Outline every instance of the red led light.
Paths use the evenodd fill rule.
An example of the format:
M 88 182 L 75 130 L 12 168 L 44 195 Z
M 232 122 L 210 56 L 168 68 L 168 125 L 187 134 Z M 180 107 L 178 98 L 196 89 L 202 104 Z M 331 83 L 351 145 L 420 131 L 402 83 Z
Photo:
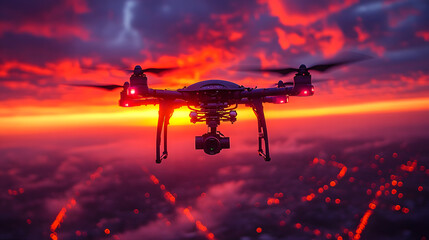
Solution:
M 284 103 L 284 100 L 280 100 L 280 103 Z
M 306 91 L 305 89 L 303 92 L 304 95 L 307 95 L 308 93 L 307 89 Z
M 125 106 L 128 107 L 130 105 L 127 103 L 125 103 Z
M 130 89 L 130 94 L 133 95 L 136 93 L 136 90 L 133 88 Z

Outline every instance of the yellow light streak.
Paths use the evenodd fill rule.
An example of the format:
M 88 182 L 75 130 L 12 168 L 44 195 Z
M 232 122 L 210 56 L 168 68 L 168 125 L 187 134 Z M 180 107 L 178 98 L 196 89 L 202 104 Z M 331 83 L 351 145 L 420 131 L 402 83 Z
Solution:
M 158 110 L 156 106 L 145 107 L 129 108 L 125 109 L 121 108 L 106 108 L 100 107 L 101 111 L 92 113 L 72 113 L 68 114 L 63 112 L 60 114 L 28 115 L 7 115 L 0 118 L 0 133 L 23 132 L 28 130 L 84 126 L 154 126 L 157 124 Z M 429 110 L 429 98 L 416 98 L 414 99 L 404 99 L 364 103 L 351 105 L 334 106 L 299 109 L 288 109 L 288 104 L 282 105 L 278 105 L 265 110 L 267 119 L 298 118 L 302 118 L 337 115 L 364 114 L 371 114 L 393 112 L 400 112 L 423 111 Z M 190 124 L 189 117 L 190 110 L 186 107 L 182 107 L 174 112 L 173 116 L 169 122 L 173 125 L 183 125 Z M 256 117 L 250 108 L 240 108 L 238 111 L 238 121 L 253 119 Z M 77 111 L 74 107 L 71 111 Z M 33 114 L 37 109 L 35 107 Z M 39 112 L 44 112 L 43 109 Z

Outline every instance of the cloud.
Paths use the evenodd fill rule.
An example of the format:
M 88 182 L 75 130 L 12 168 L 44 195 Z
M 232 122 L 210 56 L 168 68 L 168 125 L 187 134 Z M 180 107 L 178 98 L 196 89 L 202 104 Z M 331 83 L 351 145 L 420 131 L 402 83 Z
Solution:
M 278 17 L 281 23 L 286 26 L 294 26 L 301 25 L 306 26 L 314 23 L 320 20 L 322 20 L 330 15 L 349 7 L 358 2 L 353 0 L 343 2 L 339 1 L 320 1 L 316 2 L 308 1 L 301 1 L 298 3 L 291 1 L 284 2 L 276 0 L 268 0 L 266 2 L 269 8 L 272 15 Z

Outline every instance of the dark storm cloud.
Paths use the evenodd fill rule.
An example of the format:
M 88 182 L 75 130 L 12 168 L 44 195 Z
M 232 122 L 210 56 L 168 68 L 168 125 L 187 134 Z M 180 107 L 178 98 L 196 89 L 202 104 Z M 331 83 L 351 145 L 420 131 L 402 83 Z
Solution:
M 425 68 L 428 42 L 422 36 L 427 29 L 428 7 L 422 0 L 411 1 L 397 1 L 385 3 L 369 1 L 334 2 L 330 1 L 306 2 L 289 1 L 284 2 L 266 1 L 218 1 L 212 2 L 190 1 L 66 1 L 62 2 L 46 1 L 36 3 L 10 2 L 4 3 L 1 12 L 0 44 L 4 47 L 0 60 L 4 65 L 13 60 L 23 64 L 31 64 L 43 68 L 49 63 L 55 64 L 60 61 L 76 61 L 83 65 L 83 59 L 90 60 L 90 65 L 105 63 L 121 68 L 127 61 L 127 67 L 131 63 L 148 60 L 152 63 L 165 56 L 172 57 L 171 65 L 177 64 L 174 59 L 199 56 L 203 53 L 204 57 L 197 59 L 199 65 L 212 64 L 203 74 L 216 76 L 230 74 L 215 68 L 221 63 L 237 65 L 245 64 L 271 66 L 275 65 L 284 66 L 324 62 L 345 51 L 362 52 L 377 58 L 366 63 L 359 63 L 362 67 L 350 66 L 356 72 L 352 75 L 340 71 L 329 76 L 357 84 L 375 79 L 400 82 L 398 75 L 407 75 L 416 72 L 427 75 Z M 51 76 L 45 76 L 42 82 L 39 76 L 29 77 L 25 72 L 19 77 L 16 71 L 21 69 L 12 68 L 1 76 L 3 82 L 17 81 L 22 82 L 52 83 L 63 79 L 61 71 Z M 23 91 L 19 93 L 6 84 L 4 89 L 3 100 L 14 96 L 39 98 Z M 234 78 L 249 77 L 247 73 L 235 73 Z M 274 11 L 284 7 L 287 14 L 282 15 Z M 224 54 L 219 56 L 209 57 L 220 51 Z M 304 19 L 301 25 L 297 19 Z

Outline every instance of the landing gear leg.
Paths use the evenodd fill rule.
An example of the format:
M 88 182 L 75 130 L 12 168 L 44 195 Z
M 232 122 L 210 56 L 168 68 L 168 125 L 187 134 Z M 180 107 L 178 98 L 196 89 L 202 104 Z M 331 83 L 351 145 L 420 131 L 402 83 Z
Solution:
M 168 157 L 167 144 L 167 129 L 169 122 L 170 119 L 174 111 L 174 108 L 172 103 L 165 101 L 161 102 L 160 102 L 158 123 L 157 125 L 156 146 L 156 163 L 161 164 L 162 160 L 167 158 Z M 161 138 L 162 129 L 164 126 L 164 150 L 161 156 L 160 152 Z
M 259 145 L 258 151 L 259 155 L 264 158 L 265 161 L 269 161 L 271 160 L 269 152 L 269 147 L 266 122 L 263 109 L 262 100 L 260 99 L 257 99 L 253 100 L 251 105 L 254 112 L 257 118 L 258 122 L 258 147 Z M 263 139 L 264 141 L 265 151 L 264 153 L 262 142 Z

